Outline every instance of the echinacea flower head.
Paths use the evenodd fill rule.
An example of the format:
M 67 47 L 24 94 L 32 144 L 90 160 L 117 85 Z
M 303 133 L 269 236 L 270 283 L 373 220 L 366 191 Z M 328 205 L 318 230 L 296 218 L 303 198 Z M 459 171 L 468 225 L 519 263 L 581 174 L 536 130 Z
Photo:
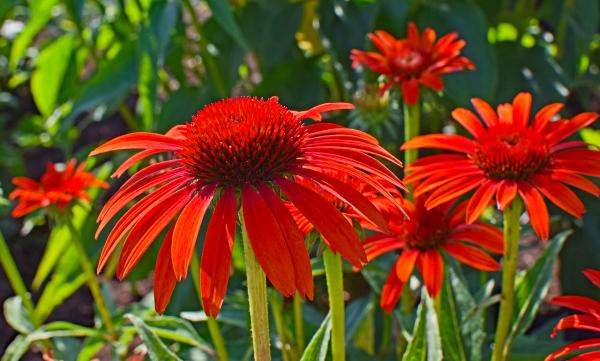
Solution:
M 464 218 L 466 204 L 462 203 L 454 207 L 449 203 L 430 209 L 424 206 L 422 198 L 417 197 L 415 202 L 404 200 L 403 206 L 409 218 L 395 211 L 385 212 L 389 219 L 390 232 L 376 234 L 365 239 L 364 245 L 369 261 L 388 252 L 399 252 L 399 256 L 392 267 L 382 291 L 380 305 L 387 312 L 391 312 L 400 298 L 403 286 L 409 279 L 416 267 L 430 296 L 434 297 L 439 294 L 444 278 L 444 263 L 441 251 L 445 252 L 459 261 L 474 268 L 485 271 L 496 271 L 500 269 L 499 263 L 484 251 L 503 254 L 503 233 L 495 227 L 481 222 L 465 223 Z
M 98 180 L 93 173 L 85 172 L 85 164 L 77 165 L 75 160 L 70 160 L 64 166 L 52 163 L 48 164 L 45 172 L 42 176 L 39 181 L 26 177 L 14 177 L 11 182 L 17 187 L 9 195 L 9 199 L 13 200 L 17 199 L 18 203 L 11 213 L 13 217 L 17 218 L 22 217 L 39 209 L 45 208 L 50 210 L 59 212 L 68 210 L 69 207 L 79 201 L 89 202 L 87 189 L 93 187 L 100 187 L 107 188 L 108 186 L 105 182 Z
M 567 329 L 578 329 L 582 330 L 600 332 L 600 302 L 593 299 L 581 296 L 559 296 L 552 299 L 550 303 L 570 309 L 581 313 L 572 314 L 561 319 L 556 325 L 552 332 L 551 337 L 554 338 L 558 332 Z M 556 351 L 546 357 L 545 361 L 550 361 L 559 359 L 573 352 L 579 352 L 578 355 L 569 360 L 586 361 L 600 360 L 600 338 L 593 338 L 571 343 L 560 348 Z M 600 288 L 600 271 L 591 269 L 587 269 L 583 273 L 595 286 Z M 578 351 L 590 351 L 582 353 Z
M 302 112 L 288 110 L 274 97 L 267 100 L 243 97 L 220 101 L 207 105 L 194 116 L 191 122 L 174 128 L 166 134 L 134 133 L 118 137 L 97 148 L 91 155 L 117 150 L 132 149 L 140 150 L 118 170 L 118 176 L 136 162 L 157 153 L 169 153 L 170 158 L 145 167 L 134 174 L 108 202 L 100 213 L 98 233 L 129 203 L 149 191 L 121 216 L 108 236 L 99 261 L 98 270 L 102 268 L 119 242 L 124 241 L 116 274 L 121 279 L 132 269 L 150 245 L 164 229 L 168 229 L 157 258 L 155 277 L 156 310 L 163 312 L 177 281 L 185 278 L 205 213 L 211 202 L 216 204 L 207 226 L 201 258 L 200 276 L 204 310 L 209 316 L 217 316 L 226 293 L 239 206 L 251 246 L 259 263 L 273 286 L 287 297 L 297 293 L 312 299 L 313 289 L 311 266 L 303 235 L 294 221 L 284 201 L 291 202 L 346 260 L 360 268 L 367 260 L 358 236 L 342 214 L 323 195 L 330 194 L 345 201 L 366 214 L 372 214 L 364 196 L 325 172 L 334 171 L 360 179 L 391 197 L 374 175 L 401 188 L 402 182 L 374 156 L 399 164 L 398 160 L 382 148 L 374 138 L 362 132 L 329 123 L 303 124 L 304 119 L 320 120 L 322 112 L 353 108 L 349 103 L 326 103 Z M 315 184 L 320 191 L 297 182 L 296 176 Z
M 436 41 L 436 34 L 433 29 L 427 28 L 420 34 L 415 24 L 411 22 L 408 27 L 408 34 L 406 38 L 397 39 L 385 31 L 381 30 L 369 34 L 369 38 L 380 52 L 367 52 L 353 48 L 350 56 L 354 67 L 362 65 L 386 77 L 386 81 L 381 90 L 382 94 L 394 85 L 400 85 L 404 100 L 408 104 L 415 104 L 419 98 L 419 89 L 421 85 L 437 91 L 443 90 L 444 84 L 441 78 L 442 75 L 467 69 L 474 69 L 474 66 L 469 59 L 461 55 L 461 51 L 467 43 L 463 40 L 458 38 L 458 34 L 454 32 L 444 35 Z
M 404 179 L 408 183 L 419 182 L 415 187 L 415 195 L 429 193 L 425 206 L 430 209 L 459 197 L 475 189 L 466 210 L 467 223 L 473 223 L 495 196 L 498 208 L 502 210 L 518 196 L 523 199 L 532 227 L 541 239 L 547 239 L 549 235 L 549 217 L 544 196 L 571 215 L 580 218 L 585 211 L 583 203 L 568 185 L 599 196 L 600 189 L 591 181 L 583 176 L 600 177 L 600 152 L 581 141 L 563 141 L 579 130 L 591 124 L 598 118 L 598 114 L 592 112 L 582 113 L 570 119 L 551 121 L 564 105 L 558 103 L 550 104 L 539 110 L 530 123 L 531 93 L 519 93 L 511 104 L 501 104 L 495 112 L 489 104 L 479 99 L 472 99 L 472 103 L 482 120 L 469 110 L 460 108 L 453 110 L 452 115 L 474 138 L 451 134 L 434 134 L 415 137 L 403 145 L 402 149 L 435 148 L 451 151 L 456 153 L 436 155 L 424 157 L 407 167 L 408 176 Z

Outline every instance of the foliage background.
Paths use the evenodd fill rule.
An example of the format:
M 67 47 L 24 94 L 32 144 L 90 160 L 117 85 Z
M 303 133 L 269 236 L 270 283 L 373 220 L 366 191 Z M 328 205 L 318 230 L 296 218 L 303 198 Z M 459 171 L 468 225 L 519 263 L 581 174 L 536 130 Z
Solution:
M 1 0 L 0 11 L 0 182 L 6 194 L 13 188 L 9 180 L 16 175 L 40 176 L 47 162 L 75 158 L 87 161 L 91 168 L 97 160 L 86 158 L 94 144 L 130 130 L 162 131 L 190 119 L 191 114 L 212 100 L 235 95 L 280 96 L 281 102 L 296 110 L 327 101 L 354 101 L 359 108 L 340 122 L 375 133 L 392 151 L 397 151 L 403 137 L 396 93 L 383 100 L 377 98 L 376 77 L 351 68 L 348 56 L 352 48 L 368 48 L 367 32 L 383 28 L 398 37 L 405 34 L 408 21 L 415 21 L 419 27 L 432 26 L 440 35 L 455 30 L 468 42 L 465 53 L 476 65 L 476 71 L 447 75 L 443 94 L 425 93 L 423 132 L 434 132 L 451 125 L 449 113 L 456 106 L 468 107 L 468 99 L 476 95 L 494 104 L 509 101 L 519 91 L 534 92 L 534 109 L 551 102 L 567 102 L 563 114 L 570 115 L 586 110 L 600 112 L 600 2 L 596 0 L 404 0 L 310 0 L 304 1 L 222 0 Z M 44 307 L 36 310 L 40 317 L 92 324 L 93 307 L 74 257 L 70 245 L 61 241 L 60 228 L 50 233 L 48 226 L 31 229 L 40 220 L 32 217 L 23 223 L 10 218 L 5 205 L 0 224 L 22 272 Z M 598 296 L 579 273 L 584 267 L 600 268 L 600 203 L 581 193 L 588 210 L 582 223 L 560 213 L 553 221 L 553 231 L 573 227 L 575 231 L 562 250 L 554 284 L 566 293 Z M 154 262 L 150 253 L 124 285 L 109 281 L 113 301 L 121 305 L 135 303 L 151 290 L 147 278 Z M 244 321 L 242 279 L 237 273 L 230 286 L 230 296 L 224 315 L 227 338 L 242 340 L 239 323 Z M 104 240 L 92 241 L 95 213 L 107 195 L 102 193 L 92 209 L 80 209 L 80 223 L 91 254 L 97 254 Z M 355 305 L 357 319 L 364 316 L 367 305 L 373 305 L 368 285 L 358 274 L 346 280 L 351 297 L 364 303 Z M 167 313 L 178 316 L 180 310 L 198 310 L 190 281 L 179 287 Z M 317 297 L 316 308 L 307 305 L 307 322 L 314 331 L 323 317 L 317 310 L 326 299 L 323 292 Z M 526 250 L 520 264 L 526 267 L 545 245 L 526 238 Z M 15 334 L 0 320 L 0 351 Z M 600 132 L 590 129 L 581 134 L 586 140 L 600 145 Z M 110 159 L 102 159 L 101 173 L 124 159 L 122 154 Z M 12 293 L 5 279 L 0 277 L 0 302 Z M 550 309 L 533 326 L 543 328 L 554 315 Z M 20 234 L 22 228 L 32 231 L 27 237 Z

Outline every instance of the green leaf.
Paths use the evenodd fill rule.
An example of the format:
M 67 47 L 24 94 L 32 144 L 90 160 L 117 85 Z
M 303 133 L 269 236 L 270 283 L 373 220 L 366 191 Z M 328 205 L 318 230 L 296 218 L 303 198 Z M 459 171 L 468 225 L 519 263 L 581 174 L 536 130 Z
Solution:
M 228 1 L 216 0 L 207 0 L 206 2 L 211 10 L 212 14 L 217 22 L 240 46 L 246 50 L 251 49 L 247 42 L 234 18 Z
M 457 310 L 452 288 L 451 283 L 447 281 L 443 282 L 443 286 L 441 294 L 441 312 L 442 316 L 439 321 L 440 325 L 440 332 L 442 336 L 442 346 L 445 356 L 448 360 L 467 361 L 462 338 L 460 331 L 460 325 L 457 318 Z
M 513 310 L 513 322 L 510 334 L 507 339 L 508 344 L 512 343 L 515 338 L 523 334 L 531 324 L 548 290 L 552 276 L 553 268 L 559 253 L 566 240 L 573 232 L 569 230 L 557 234 L 552 240 L 550 244 L 532 267 L 521 277 L 517 281 L 515 289 L 515 304 Z
M 126 314 L 124 317 L 131 321 L 136 329 L 138 334 L 144 343 L 148 348 L 148 354 L 151 360 L 156 361 L 181 360 L 174 352 L 165 345 L 156 333 L 140 318 L 132 314 Z
M 352 338 L 357 330 L 364 319 L 374 307 L 373 297 L 362 297 L 352 302 L 346 307 L 345 312 L 345 340 L 348 344 Z
M 3 306 L 5 319 L 8 325 L 20 333 L 27 334 L 34 330 L 34 327 L 31 321 L 23 304 L 22 300 L 20 296 L 14 296 L 5 300 Z
M 414 329 L 411 340 L 409 340 L 409 344 L 407 349 L 403 356 L 402 361 L 425 361 L 427 356 L 426 333 L 426 318 L 427 308 L 422 300 L 417 310 L 418 317 L 415 322 Z
M 596 147 L 600 148 L 600 130 L 598 130 L 590 128 L 585 128 L 580 131 L 580 134 L 583 140 L 588 143 Z
M 16 38 L 12 44 L 9 60 L 9 69 L 12 71 L 16 70 L 18 63 L 24 55 L 28 47 L 34 38 L 52 17 L 52 10 L 58 1 L 59 0 L 37 0 L 30 3 L 30 16 L 26 26 Z
M 159 316 L 161 317 L 149 318 L 144 319 L 145 324 L 160 337 L 166 339 L 187 344 L 207 352 L 212 352 L 211 348 L 206 341 L 202 339 L 190 323 L 177 317 L 167 316 Z
M 106 341 L 99 337 L 89 337 L 84 340 L 82 345 L 78 356 L 77 361 L 85 361 L 92 360 L 97 353 L 106 345 Z
M 29 349 L 30 343 L 25 336 L 21 335 L 17 335 L 13 341 L 8 345 L 3 355 L 2 356 L 1 361 L 19 361 L 22 357 L 27 351 Z
M 442 344 L 438 322 L 438 318 L 432 299 L 428 295 L 425 289 L 423 289 L 422 296 L 426 304 L 427 309 L 426 312 L 426 329 L 427 351 L 427 361 L 442 361 L 443 359 Z
M 331 333 L 331 322 L 330 315 L 329 312 L 323 320 L 319 328 L 315 333 L 304 351 L 300 361 L 325 361 L 327 355 Z
M 157 70 L 151 56 L 148 52 L 144 52 L 140 61 L 140 70 L 138 88 L 139 97 L 138 102 L 138 106 L 141 111 L 143 130 L 153 130 L 156 110 L 156 100 L 158 79 L 157 74 Z

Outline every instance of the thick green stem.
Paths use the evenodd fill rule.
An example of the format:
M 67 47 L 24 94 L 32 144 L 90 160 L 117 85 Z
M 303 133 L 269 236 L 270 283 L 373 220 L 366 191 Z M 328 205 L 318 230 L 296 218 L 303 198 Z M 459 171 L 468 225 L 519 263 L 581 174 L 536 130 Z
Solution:
M 332 337 L 331 335 L 333 361 L 345 361 L 345 338 L 344 331 L 345 327 L 344 316 L 344 294 L 343 277 L 342 260 L 340 254 L 335 254 L 330 249 L 326 249 L 323 253 L 324 262 L 326 275 L 332 326 Z
M 294 329 L 295 333 L 297 354 L 302 355 L 304 351 L 305 346 L 304 335 L 304 324 L 302 306 L 303 300 L 297 293 L 293 299 L 293 311 Z
M 93 267 L 81 238 L 80 232 L 74 225 L 70 219 L 66 221 L 66 222 L 71 234 L 71 239 L 77 250 L 81 266 L 85 276 L 87 284 L 104 325 L 111 334 L 114 328 L 114 327 L 111 315 L 102 295 L 100 288 L 100 286 Z
M 0 263 L 15 293 L 20 297 L 27 312 L 34 326 L 39 326 L 37 321 L 33 319 L 34 311 L 34 307 L 29 293 L 18 269 L 12 257 L 3 235 L 0 231 Z
M 245 260 L 249 301 L 249 306 L 254 356 L 255 361 L 271 361 L 269 331 L 268 306 L 267 296 L 266 277 L 255 256 L 248 238 L 243 219 L 243 213 L 240 211 L 240 219 Z
M 512 321 L 515 291 L 515 280 L 519 248 L 520 228 L 519 220 L 522 210 L 522 201 L 517 197 L 512 202 L 504 211 L 504 255 L 503 260 L 501 300 L 495 339 L 492 361 L 506 361 L 510 350 L 505 349 L 505 345 Z
M 219 361 L 229 361 L 229 357 L 217 320 L 212 318 L 208 317 L 206 322 L 207 322 L 208 331 L 214 346 L 217 357 Z M 192 257 L 190 265 L 192 274 L 192 278 L 197 294 L 200 304 L 202 304 L 202 296 L 200 282 L 200 271 L 198 258 L 195 253 Z
M 420 129 L 420 106 L 418 102 L 414 104 L 408 104 L 404 103 L 404 141 L 406 142 L 415 137 L 419 135 Z M 416 160 L 418 157 L 418 150 L 414 149 L 406 149 L 404 156 L 404 167 L 406 167 Z
M 283 314 L 283 304 L 282 295 L 275 290 L 271 290 L 270 295 L 271 306 L 273 314 L 273 318 L 275 323 L 275 328 L 281 344 L 281 353 L 282 361 L 291 361 L 290 352 L 291 350 L 286 332 L 284 319 Z

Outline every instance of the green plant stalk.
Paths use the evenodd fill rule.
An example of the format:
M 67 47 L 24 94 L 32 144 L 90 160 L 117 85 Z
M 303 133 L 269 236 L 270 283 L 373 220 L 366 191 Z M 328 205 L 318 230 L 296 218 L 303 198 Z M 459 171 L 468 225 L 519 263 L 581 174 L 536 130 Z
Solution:
M 294 329 L 295 333 L 297 354 L 302 355 L 304 351 L 305 346 L 304 335 L 304 329 L 302 305 L 303 301 L 301 297 L 297 293 L 293 299 L 293 311 Z
M 414 104 L 408 104 L 404 103 L 404 141 L 405 143 L 415 137 L 419 135 L 420 129 L 420 106 L 418 102 Z M 406 167 L 415 161 L 418 157 L 418 149 L 406 149 L 404 155 L 404 167 Z
M 111 315 L 107 306 L 101 293 L 100 286 L 93 267 L 81 238 L 80 232 L 74 225 L 71 219 L 66 221 L 66 222 L 71 234 L 72 241 L 76 248 L 79 256 L 79 260 L 83 271 L 86 278 L 86 282 L 90 290 L 91 294 L 100 316 L 108 332 L 112 333 L 114 327 Z
M 3 234 L 0 231 L 0 263 L 16 295 L 20 296 L 24 306 L 34 326 L 39 326 L 38 321 L 33 319 L 34 311 L 34 306 L 29 293 L 26 287 L 22 277 L 16 265 L 4 238 Z
M 500 310 L 498 318 L 492 361 L 506 361 L 510 350 L 505 349 L 506 340 L 512 323 L 515 292 L 515 280 L 519 248 L 520 228 L 519 220 L 522 210 L 522 201 L 517 196 L 504 211 L 504 251 L 502 277 L 502 284 Z
M 270 301 L 273 314 L 273 318 L 275 323 L 275 328 L 281 344 L 281 353 L 282 361 L 291 361 L 289 344 L 288 339 L 286 336 L 286 332 L 283 314 L 283 305 L 282 296 L 278 292 L 274 290 L 270 290 Z
M 249 241 L 243 218 L 243 212 L 240 212 L 240 220 L 242 232 L 242 237 L 245 259 L 250 316 L 254 357 L 255 361 L 271 361 L 269 331 L 268 306 L 266 281 L 266 277 L 256 258 Z
M 331 314 L 332 330 L 331 340 L 332 344 L 332 351 L 333 361 L 345 361 L 345 346 L 344 295 L 342 259 L 339 254 L 335 254 L 328 247 L 323 253 L 329 300 L 329 305 Z
M 208 317 L 206 321 L 208 330 L 219 361 L 229 361 L 229 357 L 226 346 L 217 321 L 218 320 Z M 190 264 L 193 282 L 195 287 L 200 304 L 202 304 L 202 295 L 200 283 L 200 270 L 198 258 L 196 254 L 193 254 Z
M 382 360 L 389 350 L 391 334 L 392 318 L 392 314 L 384 314 L 383 317 L 382 338 L 379 351 L 379 355 Z

